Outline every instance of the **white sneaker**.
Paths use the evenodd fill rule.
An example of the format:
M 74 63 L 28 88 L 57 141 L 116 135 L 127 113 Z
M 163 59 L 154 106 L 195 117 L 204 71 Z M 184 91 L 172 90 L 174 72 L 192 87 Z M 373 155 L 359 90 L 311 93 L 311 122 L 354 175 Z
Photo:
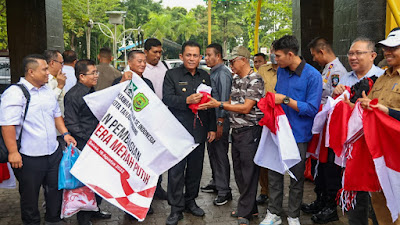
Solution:
M 282 224 L 282 222 L 281 217 L 275 214 L 270 213 L 270 212 L 271 211 L 267 210 L 267 214 L 265 218 L 260 224 L 261 225 L 278 225 Z
M 288 223 L 290 225 L 300 225 L 300 222 L 298 217 L 295 218 L 287 217 Z

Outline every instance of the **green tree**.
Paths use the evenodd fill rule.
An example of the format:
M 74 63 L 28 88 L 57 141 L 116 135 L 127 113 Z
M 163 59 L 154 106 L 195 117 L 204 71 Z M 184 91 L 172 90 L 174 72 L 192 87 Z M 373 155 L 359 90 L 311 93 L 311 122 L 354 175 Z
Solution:
M 184 41 L 188 41 L 191 37 L 191 36 L 197 34 L 198 32 L 198 28 L 199 30 L 201 26 L 200 24 L 196 19 L 193 12 L 189 12 L 188 14 L 181 16 L 181 18 L 177 21 L 176 22 L 176 33 L 178 36 L 182 36 L 184 39 Z
M 143 26 L 145 37 L 154 37 L 160 40 L 164 38 L 168 38 L 173 37 L 173 39 L 175 39 L 176 35 L 173 31 L 172 22 L 172 18 L 171 14 L 160 14 L 150 13 L 149 16 L 149 21 L 145 24 Z
M 6 1 L 4 0 L 0 0 L 0 50 L 3 50 L 8 48 L 8 40 L 7 29 L 6 10 Z

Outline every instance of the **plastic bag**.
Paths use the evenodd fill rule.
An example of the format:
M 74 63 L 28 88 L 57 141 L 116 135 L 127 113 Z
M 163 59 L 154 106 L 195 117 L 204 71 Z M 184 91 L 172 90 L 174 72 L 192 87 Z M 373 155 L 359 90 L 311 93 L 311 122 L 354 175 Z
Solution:
M 79 188 L 70 190 L 64 190 L 63 195 L 62 207 L 61 212 L 61 218 L 67 218 L 82 210 L 85 211 L 98 211 L 97 203 L 96 201 L 95 194 L 92 190 L 85 186 Z
M 59 167 L 58 188 L 59 190 L 64 189 L 75 189 L 84 186 L 84 184 L 82 183 L 71 174 L 70 171 L 74 164 L 78 158 L 80 153 L 79 149 L 70 144 L 64 151 L 63 154 Z

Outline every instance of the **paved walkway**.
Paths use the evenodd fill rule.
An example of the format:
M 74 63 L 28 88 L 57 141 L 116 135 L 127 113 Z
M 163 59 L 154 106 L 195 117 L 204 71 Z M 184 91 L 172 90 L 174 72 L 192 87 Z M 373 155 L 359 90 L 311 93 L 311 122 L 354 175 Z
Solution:
M 237 187 L 234 180 L 233 171 L 231 177 L 231 186 L 234 200 L 222 206 L 214 206 L 212 202 L 216 194 L 203 193 L 199 192 L 199 196 L 196 200 L 197 204 L 205 211 L 206 215 L 202 218 L 195 217 L 188 213 L 184 213 L 184 219 L 179 222 L 179 225 L 237 225 L 237 220 L 230 216 L 230 212 L 235 209 L 239 195 Z M 166 201 L 154 200 L 153 204 L 154 214 L 147 217 L 145 221 L 141 223 L 132 220 L 126 216 L 124 212 L 113 206 L 104 200 L 101 208 L 112 213 L 112 218 L 107 220 L 94 220 L 93 225 L 121 225 L 130 224 L 153 225 L 161 225 L 165 224 L 166 219 L 170 211 L 170 207 Z M 9 190 L 5 189 L 0 189 L 0 225 L 18 225 L 22 224 L 20 217 L 19 198 L 18 189 Z M 207 154 L 206 153 L 201 184 L 203 186 L 209 182 L 211 175 L 211 171 Z M 314 185 L 310 182 L 305 182 L 304 202 L 310 202 L 315 199 L 315 195 L 313 191 Z M 265 216 L 266 212 L 266 205 L 261 205 L 259 209 L 260 214 L 259 218 L 252 220 L 250 224 L 259 224 Z M 287 212 L 289 177 L 285 175 L 285 192 L 283 206 Z M 302 225 L 313 224 L 310 215 L 302 214 L 300 218 Z M 335 222 L 330 223 L 327 225 L 341 225 L 348 224 L 346 217 L 339 212 L 340 220 Z M 77 225 L 76 215 L 66 220 L 68 225 Z M 167 177 L 164 173 L 163 188 L 167 186 Z M 287 225 L 287 220 L 283 218 L 283 224 Z M 40 202 L 43 202 L 43 194 L 41 193 L 41 198 Z M 42 220 L 43 225 L 43 210 L 41 207 Z

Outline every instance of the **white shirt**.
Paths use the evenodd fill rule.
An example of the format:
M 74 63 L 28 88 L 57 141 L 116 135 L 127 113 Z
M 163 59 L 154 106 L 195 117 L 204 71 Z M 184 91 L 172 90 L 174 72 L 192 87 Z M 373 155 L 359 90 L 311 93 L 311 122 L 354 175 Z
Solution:
M 58 84 L 57 80 L 53 75 L 49 74 L 49 77 L 47 85 L 52 89 L 54 94 L 56 98 L 61 111 L 62 115 L 64 114 L 64 97 L 66 92 L 65 91 L 63 87 L 63 89 L 57 88 Z
M 19 83 L 24 84 L 31 96 L 27 114 L 23 126 L 23 131 L 21 139 L 21 146 L 20 153 L 29 156 L 40 156 L 51 155 L 57 150 L 58 146 L 55 123 L 54 119 L 61 116 L 61 113 L 57 102 L 51 89 L 47 85 L 37 88 L 23 78 L 21 78 Z M 0 113 L 0 126 L 12 125 L 16 126 L 16 139 L 18 139 L 21 129 L 26 103 L 26 99 L 20 87 L 14 85 L 7 89 L 1 96 Z
M 160 59 L 158 63 L 156 66 L 154 66 L 148 63 L 147 62 L 146 67 L 143 73 L 143 76 L 151 81 L 153 85 L 156 94 L 162 101 L 163 83 L 164 79 L 167 69 Z
M 64 85 L 64 90 L 66 94 L 76 83 L 77 81 L 75 74 L 75 71 L 73 67 L 72 66 L 64 65 L 62 69 L 62 73 L 65 73 L 66 77 L 67 77 L 65 87 Z
M 325 104 L 327 100 L 327 97 L 332 95 L 333 91 L 340 81 L 341 77 L 346 75 L 347 71 L 337 57 L 333 60 L 333 61 L 325 65 L 323 72 L 322 71 L 323 89 L 321 103 L 321 104 Z

